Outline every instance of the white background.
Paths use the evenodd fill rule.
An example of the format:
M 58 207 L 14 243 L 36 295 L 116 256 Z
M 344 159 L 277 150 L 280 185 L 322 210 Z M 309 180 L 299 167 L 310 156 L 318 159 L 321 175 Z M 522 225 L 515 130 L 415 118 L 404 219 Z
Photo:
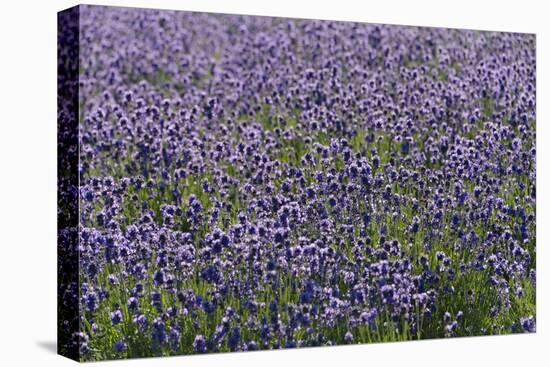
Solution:
M 0 275 L 0 366 L 66 366 L 74 363 L 55 354 L 56 326 L 56 12 L 78 3 L 71 1 L 45 0 L 41 1 L 7 0 L 0 4 Z M 422 1 L 418 0 L 390 1 L 339 0 L 335 1 L 283 0 L 211 0 L 149 1 L 128 0 L 124 1 L 89 2 L 96 4 L 150 7 L 173 9 L 386 23 L 537 33 L 537 182 L 537 260 L 538 285 L 537 296 L 537 335 L 484 337 L 429 341 L 263 352 L 149 359 L 98 363 L 93 365 L 136 366 L 156 365 L 161 366 L 258 366 L 304 365 L 329 366 L 348 364 L 374 365 L 473 366 L 548 366 L 550 357 L 549 292 L 549 181 L 550 143 L 549 128 L 544 122 L 549 116 L 549 41 L 548 10 L 544 8 L 545 0 L 531 1 L 482 1 L 456 0 Z

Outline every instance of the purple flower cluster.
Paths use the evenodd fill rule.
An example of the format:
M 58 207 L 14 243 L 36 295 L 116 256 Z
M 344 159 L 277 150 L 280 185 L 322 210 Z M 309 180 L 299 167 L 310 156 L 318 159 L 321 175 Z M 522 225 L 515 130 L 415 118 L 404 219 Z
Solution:
M 86 6 L 80 7 L 79 91 L 80 95 L 78 244 L 80 279 L 78 289 L 68 287 L 67 297 L 80 297 L 82 335 L 77 335 L 83 359 L 252 350 L 535 331 L 535 122 L 535 39 L 533 35 L 339 22 Z

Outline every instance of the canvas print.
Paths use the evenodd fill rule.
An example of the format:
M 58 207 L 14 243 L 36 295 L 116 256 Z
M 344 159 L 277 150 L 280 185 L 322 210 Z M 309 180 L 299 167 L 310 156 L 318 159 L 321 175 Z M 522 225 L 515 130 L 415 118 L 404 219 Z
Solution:
M 58 13 L 58 287 L 59 353 L 79 361 L 311 347 L 536 332 L 536 184 L 536 37 L 530 34 L 130 8 L 79 6 Z

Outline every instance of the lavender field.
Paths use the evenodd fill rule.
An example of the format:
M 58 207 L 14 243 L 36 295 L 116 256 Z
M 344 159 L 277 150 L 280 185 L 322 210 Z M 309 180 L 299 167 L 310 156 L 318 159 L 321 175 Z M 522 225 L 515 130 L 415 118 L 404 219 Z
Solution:
M 62 162 L 78 156 L 78 185 L 61 196 L 60 216 L 75 209 L 77 225 L 60 230 L 60 267 L 78 272 L 78 277 L 60 277 L 61 304 L 78 304 L 78 315 L 64 315 L 66 349 L 78 348 L 79 359 L 87 361 L 107 359 L 322 346 L 530 332 L 536 331 L 535 151 L 535 35 L 523 34 L 120 8 L 80 6 L 78 69 L 78 136 L 59 141 L 69 153 L 60 157 Z M 71 254 L 78 254 L 78 265 L 66 263 Z

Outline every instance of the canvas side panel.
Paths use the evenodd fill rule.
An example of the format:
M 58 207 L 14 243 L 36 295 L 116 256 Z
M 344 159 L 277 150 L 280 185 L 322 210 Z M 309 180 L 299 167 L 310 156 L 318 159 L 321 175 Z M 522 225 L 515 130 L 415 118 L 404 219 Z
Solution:
M 78 220 L 79 216 L 78 189 L 79 184 L 78 165 L 78 129 L 79 109 L 78 96 L 79 48 L 79 7 L 74 7 L 58 13 L 58 70 L 57 93 L 58 104 L 57 109 L 58 151 L 57 192 L 58 208 L 57 220 L 58 228 L 58 258 L 57 262 L 58 274 L 58 353 L 64 356 L 79 361 L 79 328 L 78 241 Z

